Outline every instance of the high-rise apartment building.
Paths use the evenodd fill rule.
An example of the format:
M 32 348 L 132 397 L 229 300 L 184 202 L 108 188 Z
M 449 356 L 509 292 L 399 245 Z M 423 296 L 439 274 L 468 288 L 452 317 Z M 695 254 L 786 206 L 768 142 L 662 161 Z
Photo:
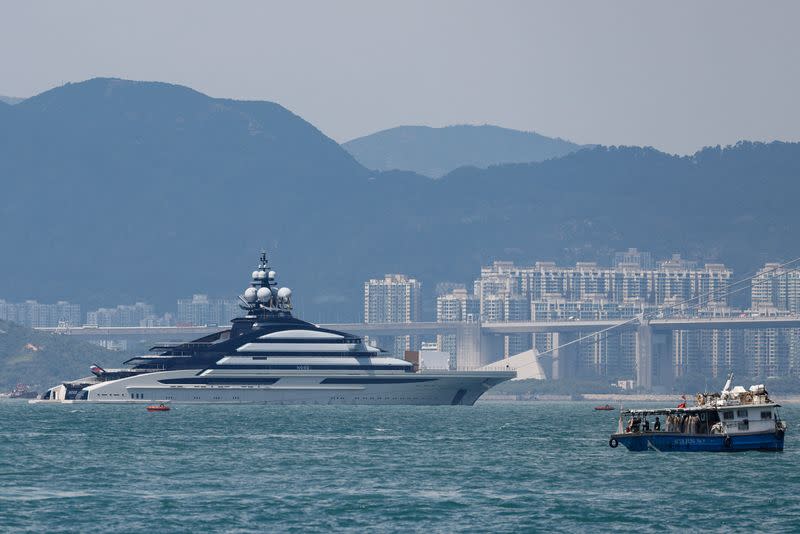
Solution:
M 579 262 L 570 267 L 560 267 L 552 262 L 537 262 L 531 267 L 518 267 L 511 262 L 499 261 L 482 268 L 480 278 L 474 282 L 474 294 L 479 300 L 480 316 L 482 321 L 545 320 L 627 319 L 643 313 L 659 315 L 694 315 L 705 309 L 717 309 L 727 305 L 727 290 L 733 272 L 721 264 L 710 263 L 699 267 L 696 262 L 686 260 L 676 254 L 667 260 L 655 263 L 649 253 L 631 249 L 614 255 L 614 267 L 603 267 L 594 262 Z M 634 333 L 624 332 L 615 336 L 600 337 L 580 343 L 578 369 L 589 375 L 613 376 L 628 376 L 635 372 L 635 338 Z M 706 355 L 698 352 L 700 347 L 696 334 L 688 334 L 672 343 L 674 371 L 678 375 L 698 365 L 707 366 Z M 547 334 L 505 339 L 506 355 L 515 350 L 528 348 L 531 342 L 540 351 L 553 349 L 553 336 Z M 518 305 L 520 301 L 530 303 L 529 315 Z M 726 360 L 724 353 L 717 359 Z
M 142 302 L 138 302 L 132 305 L 119 305 L 114 308 L 100 308 L 94 311 L 87 312 L 86 324 L 102 327 L 125 327 L 146 326 L 154 321 L 156 318 L 153 306 Z
M 726 377 L 727 373 L 732 371 L 739 376 L 746 374 L 745 361 L 744 332 L 740 330 L 720 329 L 713 330 L 701 330 L 696 332 L 699 337 L 699 349 L 706 358 L 706 371 L 709 376 L 721 379 Z
M 177 324 L 200 326 L 205 325 L 225 325 L 233 319 L 241 314 L 238 301 L 233 299 L 211 299 L 205 294 L 196 294 L 190 299 L 181 299 L 177 301 L 178 310 L 177 313 Z
M 0 300 L 0 320 L 4 320 L 17 323 L 30 328 L 47 327 L 56 327 L 60 324 L 75 326 L 82 324 L 81 308 L 79 304 L 74 304 L 64 301 L 60 301 L 53 304 L 43 304 L 31 299 L 20 303 L 13 303 Z
M 437 297 L 437 322 L 454 322 L 473 321 L 477 320 L 480 312 L 480 305 L 479 300 L 475 296 L 468 293 L 466 289 L 460 288 L 454 290 L 449 293 Z
M 692 309 L 712 303 L 727 303 L 726 291 L 733 272 L 721 264 L 707 264 L 700 268 L 695 263 L 684 260 L 677 254 L 669 260 L 660 262 L 657 268 L 645 269 L 634 263 L 620 263 L 614 268 L 602 267 L 593 262 L 579 262 L 573 267 L 559 267 L 551 262 L 536 262 L 533 267 L 516 267 L 510 262 L 495 262 L 490 266 L 481 268 L 481 276 L 474 284 L 475 294 L 481 301 L 483 316 L 484 296 L 503 294 L 523 295 L 533 300 L 540 300 L 552 297 L 561 297 L 569 301 L 578 301 L 586 299 L 604 299 L 614 302 L 638 302 L 644 304 L 663 305 L 669 303 L 681 303 L 684 309 Z
M 767 329 L 763 330 L 747 330 L 745 336 L 747 372 L 752 376 L 781 376 L 786 373 L 796 376 L 800 375 L 800 329 Z M 800 272 L 784 267 L 777 263 L 768 263 L 756 274 L 751 283 L 751 307 L 755 313 L 766 315 L 800 314 Z
M 381 279 L 372 279 L 364 282 L 364 322 L 369 323 L 402 323 L 419 321 L 421 313 L 421 286 L 420 282 L 403 274 L 387 274 Z M 379 346 L 397 356 L 402 358 L 406 350 L 416 350 L 418 343 L 414 336 L 398 336 L 391 338 L 375 338 L 371 340 Z
M 773 308 L 779 311 L 785 311 L 795 314 L 800 313 L 800 271 L 784 268 L 778 263 L 768 263 L 756 274 L 751 283 L 751 300 L 753 309 Z
M 530 319 L 530 289 L 532 282 L 527 272 L 519 269 L 511 262 L 496 261 L 490 266 L 481 268 L 481 277 L 475 281 L 473 285 L 475 296 L 478 300 L 480 320 L 486 322 L 499 322 L 522 321 Z M 502 353 L 494 356 L 509 357 L 532 348 L 532 336 L 527 334 L 502 335 Z
M 616 252 L 614 255 L 613 266 L 616 270 L 623 267 L 636 268 L 642 270 L 650 270 L 655 266 L 650 252 L 639 251 L 637 248 L 630 248 L 624 252 Z
M 480 316 L 480 301 L 474 295 L 470 295 L 464 287 L 454 289 L 447 293 L 437 297 L 437 313 L 436 318 L 437 322 L 469 322 L 478 321 Z M 458 367 L 457 356 L 457 340 L 454 334 L 438 334 L 437 339 L 439 350 L 450 354 L 450 367 L 454 369 Z
M 636 344 L 634 332 L 622 331 L 607 335 L 598 335 L 587 339 L 580 343 L 578 349 L 578 374 L 589 376 L 632 376 L 635 372 L 635 356 Z M 635 317 L 645 311 L 651 311 L 654 307 L 645 307 L 639 303 L 619 303 L 599 298 L 589 298 L 579 301 L 572 301 L 559 297 L 552 296 L 531 302 L 531 319 L 537 321 L 558 321 L 625 320 Z M 534 345 L 541 353 L 554 348 L 554 334 L 534 334 Z M 591 330 L 578 333 L 577 337 L 583 337 L 591 334 Z

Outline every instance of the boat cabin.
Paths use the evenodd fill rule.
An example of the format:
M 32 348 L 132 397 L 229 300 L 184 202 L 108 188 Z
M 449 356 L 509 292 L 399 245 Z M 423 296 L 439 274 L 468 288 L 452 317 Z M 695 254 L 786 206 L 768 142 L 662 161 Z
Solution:
M 696 435 L 719 434 L 727 434 L 768 431 L 775 428 L 776 423 L 780 422 L 779 405 L 772 403 L 768 404 L 743 406 L 739 405 L 719 407 L 713 406 L 699 406 L 687 408 L 623 410 L 620 415 L 618 426 L 618 433 L 652 433 L 661 432 Z

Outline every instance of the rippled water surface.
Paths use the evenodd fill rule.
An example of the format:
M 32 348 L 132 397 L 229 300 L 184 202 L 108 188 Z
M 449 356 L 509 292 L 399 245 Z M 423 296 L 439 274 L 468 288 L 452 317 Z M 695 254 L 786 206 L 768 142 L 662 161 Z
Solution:
M 484 403 L 471 407 L 175 406 L 170 413 L 147 413 L 143 406 L 35 405 L 10 400 L 0 403 L 0 531 L 267 531 L 481 531 L 508 532 L 546 530 L 554 531 L 667 530 L 800 531 L 800 441 L 796 425 L 800 418 L 800 406 L 784 406 L 783 415 L 790 424 L 784 453 L 633 453 L 608 447 L 607 440 L 617 418 L 613 412 L 594 412 L 590 403 Z

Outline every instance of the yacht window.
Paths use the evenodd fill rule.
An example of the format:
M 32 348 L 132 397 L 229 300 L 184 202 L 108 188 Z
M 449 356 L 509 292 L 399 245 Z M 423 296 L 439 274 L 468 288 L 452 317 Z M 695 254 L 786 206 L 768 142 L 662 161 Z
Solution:
M 749 421 L 745 420 L 738 423 L 738 430 L 749 430 Z
M 723 412 L 723 419 L 726 420 L 730 420 L 734 418 L 734 415 L 733 411 L 727 411 Z
M 761 419 L 772 419 L 772 415 L 771 411 L 761 411 Z
M 745 409 L 741 409 L 737 410 L 737 417 L 747 417 L 747 410 Z

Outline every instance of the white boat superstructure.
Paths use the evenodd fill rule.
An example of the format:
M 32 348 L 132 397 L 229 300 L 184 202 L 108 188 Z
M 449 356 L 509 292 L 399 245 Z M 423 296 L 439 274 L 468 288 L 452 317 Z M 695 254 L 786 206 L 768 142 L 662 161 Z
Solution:
M 293 317 L 291 313 L 291 291 L 287 288 L 277 289 L 274 284 L 275 272 L 270 270 L 263 252 L 258 269 L 253 272 L 251 285 L 240 298 L 247 315 L 233 320 L 231 328 L 191 342 L 157 346 L 150 350 L 155 353 L 127 360 L 129 368 L 107 371 L 95 365 L 91 368 L 93 375 L 80 380 L 66 382 L 47 391 L 41 401 L 131 402 L 232 403 L 315 404 L 433 404 L 472 405 L 488 388 L 517 376 L 515 371 L 418 371 L 411 362 L 388 356 L 379 349 L 367 345 L 360 337 L 319 327 Z

